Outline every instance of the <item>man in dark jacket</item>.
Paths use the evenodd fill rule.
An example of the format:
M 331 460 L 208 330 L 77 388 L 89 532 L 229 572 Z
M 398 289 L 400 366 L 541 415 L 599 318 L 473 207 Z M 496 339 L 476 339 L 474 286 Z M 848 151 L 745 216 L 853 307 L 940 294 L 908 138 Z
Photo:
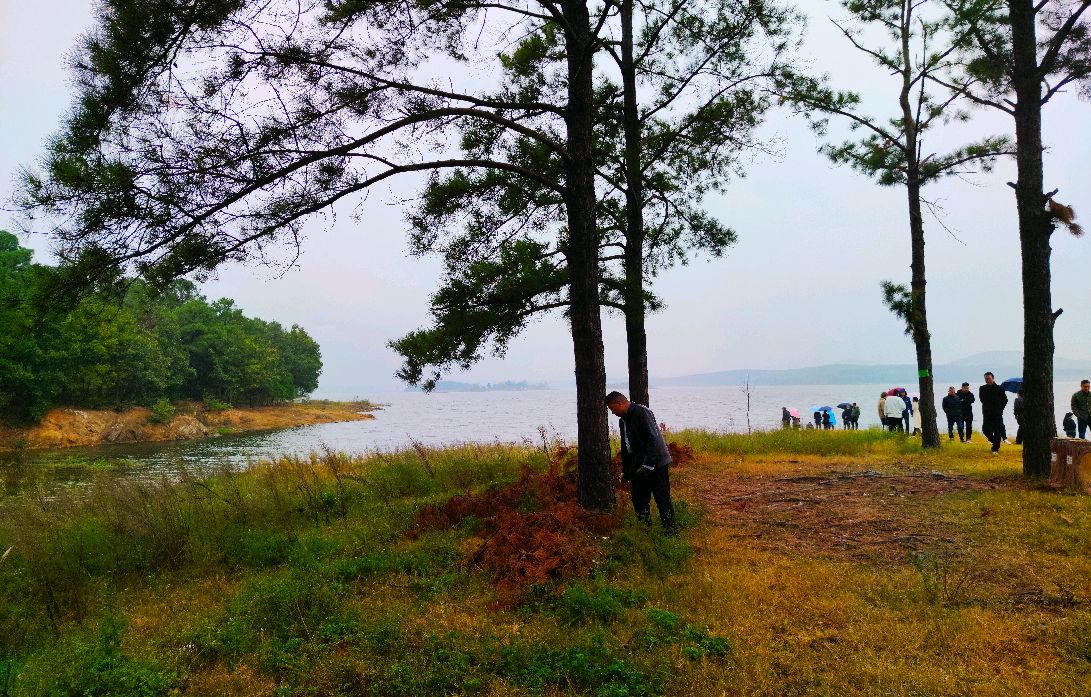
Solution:
M 619 420 L 621 439 L 622 481 L 631 481 L 631 497 L 637 517 L 646 523 L 650 523 L 650 499 L 654 497 L 662 525 L 669 535 L 677 533 L 674 507 L 671 499 L 668 467 L 671 462 L 670 455 L 654 415 L 647 407 L 629 401 L 624 394 L 614 391 L 605 396 L 605 404 Z
M 979 396 L 982 407 L 982 432 L 992 444 L 992 454 L 998 455 L 1003 434 L 1003 412 L 1008 401 L 1005 390 L 995 382 L 994 374 L 987 372 L 983 375 L 986 383 L 979 388 Z
M 947 417 L 949 440 L 953 441 L 956 424 L 960 442 L 965 442 L 963 414 L 963 404 L 954 387 L 950 385 L 947 395 L 943 399 L 941 403 L 942 410 Z
M 1017 394 L 1013 404 L 1013 413 L 1017 423 L 1017 431 L 1015 443 L 1016 445 L 1022 444 L 1022 438 L 1021 433 L 1023 425 L 1025 412 L 1024 411 L 1023 392 L 1020 390 Z
M 973 405 L 976 399 L 971 390 L 968 382 L 964 382 L 957 394 L 962 402 L 962 417 L 965 427 L 965 432 L 966 442 L 971 442 L 973 429 L 972 427 L 974 418 L 973 409 Z
M 1086 379 L 1081 381 L 1080 390 L 1073 394 L 1071 401 L 1071 410 L 1076 419 L 1078 428 L 1078 434 L 1080 439 L 1084 439 L 1088 428 L 1091 423 L 1091 381 Z

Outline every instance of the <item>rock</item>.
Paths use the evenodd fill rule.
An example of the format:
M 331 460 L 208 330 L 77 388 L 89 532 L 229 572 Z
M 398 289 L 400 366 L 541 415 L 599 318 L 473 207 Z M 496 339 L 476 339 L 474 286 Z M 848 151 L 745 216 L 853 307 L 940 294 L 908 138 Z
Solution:
M 202 438 L 207 437 L 210 433 L 210 429 L 193 416 L 179 416 L 172 420 L 168 427 L 167 438 L 171 440 L 184 440 Z

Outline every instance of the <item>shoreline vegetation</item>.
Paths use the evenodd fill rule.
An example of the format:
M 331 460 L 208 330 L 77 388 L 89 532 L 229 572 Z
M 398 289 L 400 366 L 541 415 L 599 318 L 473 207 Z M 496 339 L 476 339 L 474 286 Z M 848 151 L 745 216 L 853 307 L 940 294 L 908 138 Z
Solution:
M 874 429 L 851 432 L 776 431 L 737 436 L 685 430 L 670 434 L 681 536 L 669 537 L 637 523 L 622 491 L 615 511 L 593 515 L 575 505 L 574 452 L 562 443 L 465 445 L 358 456 L 329 452 L 167 480 L 133 480 L 102 471 L 90 487 L 46 497 L 25 494 L 0 501 L 0 695 L 70 694 L 129 695 L 594 695 L 598 696 L 835 694 L 840 695 L 1083 695 L 1091 674 L 1091 497 L 1053 491 L 1020 475 L 1020 447 L 992 458 L 985 443 L 925 452 L 914 440 Z
M 112 444 L 188 440 L 290 428 L 317 424 L 375 419 L 371 412 L 382 407 L 367 401 L 304 400 L 297 402 L 251 407 L 233 407 L 220 403 L 216 409 L 208 409 L 203 403 L 181 402 L 166 405 L 158 404 L 151 408 L 137 407 L 121 410 L 84 409 L 65 407 L 52 409 L 34 426 L 0 425 L 0 452 L 18 450 L 32 450 Z

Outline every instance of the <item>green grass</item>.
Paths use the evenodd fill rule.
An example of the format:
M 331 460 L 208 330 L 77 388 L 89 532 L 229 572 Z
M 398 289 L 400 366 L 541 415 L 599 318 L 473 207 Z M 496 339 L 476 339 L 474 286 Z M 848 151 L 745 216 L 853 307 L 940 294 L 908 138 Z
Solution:
M 781 429 L 766 431 L 757 431 L 752 434 L 725 434 L 696 430 L 684 430 L 672 434 L 672 439 L 690 446 L 699 452 L 726 455 L 793 454 L 824 456 L 847 455 L 855 456 L 876 453 L 894 453 L 909 452 L 913 450 L 913 441 L 901 435 L 874 428 L 855 431 L 827 431 L 800 429 Z
M 696 448 L 697 460 L 672 474 L 683 535 L 673 538 L 638 523 L 621 500 L 622 524 L 602 540 L 604 554 L 585 577 L 535 586 L 513 598 L 464 562 L 486 535 L 479 519 L 407 537 L 418 507 L 515 479 L 523 465 L 542 470 L 548 461 L 542 449 L 496 445 L 417 450 L 365 458 L 330 453 L 169 482 L 136 481 L 102 473 L 88 490 L 11 498 L 0 503 L 0 561 L 0 697 L 11 695 L 604 695 L 1069 695 L 1085 695 L 1091 672 L 1091 497 L 1055 493 L 1018 481 L 1018 449 L 993 459 L 978 445 L 924 453 L 911 440 L 874 431 L 763 434 L 747 437 L 683 431 L 675 438 Z M 976 481 L 1007 474 L 997 485 L 918 498 L 900 507 L 914 531 L 953 530 L 951 542 L 935 539 L 895 560 L 776 550 L 743 524 L 753 512 L 719 513 L 694 504 L 733 479 L 810 475 L 842 470 L 966 474 Z

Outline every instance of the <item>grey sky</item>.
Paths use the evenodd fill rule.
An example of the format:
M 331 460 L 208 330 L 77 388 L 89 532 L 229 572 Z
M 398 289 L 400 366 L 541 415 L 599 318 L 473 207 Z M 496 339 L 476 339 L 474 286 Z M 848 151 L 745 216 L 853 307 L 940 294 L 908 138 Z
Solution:
M 745 180 L 734 182 L 726 196 L 709 199 L 709 210 L 739 232 L 739 242 L 723 260 L 699 260 L 656 278 L 655 290 L 668 302 L 665 310 L 649 318 L 649 359 L 653 377 L 745 367 L 778 368 L 836 362 L 913 363 L 912 343 L 880 301 L 879 280 L 909 281 L 909 248 L 904 195 L 901 189 L 882 189 L 846 168 L 835 168 L 815 153 L 816 139 L 802 121 L 778 112 L 762 130 L 779 144 L 780 158 L 757 157 Z M 438 262 L 406 258 L 403 213 L 392 201 L 415 193 L 415 181 L 405 180 L 312 223 L 298 267 L 278 278 L 264 268 L 228 266 L 203 291 L 212 297 L 231 296 L 249 314 L 304 326 L 321 344 L 326 365 L 321 392 L 346 396 L 391 386 L 398 359 L 384 343 L 427 322 L 427 298 L 438 282 Z M 981 351 L 1022 347 L 1020 264 L 1013 195 L 1004 182 L 1014 180 L 1014 166 L 1004 162 L 992 174 L 937 184 L 926 193 L 945 207 L 944 219 L 958 240 L 927 216 L 930 321 L 937 364 Z M 4 0 L 0 5 L 0 199 L 9 200 L 19 166 L 33 161 L 69 104 L 69 84 L 63 61 L 90 20 L 89 0 Z M 1086 126 L 1091 106 L 1065 93 L 1046 109 L 1046 187 L 1062 189 L 1057 198 L 1091 219 L 1091 143 Z M 1054 304 L 1067 310 L 1056 328 L 1057 355 L 1091 359 L 1091 241 L 1059 232 L 1054 237 Z M 571 375 L 571 347 L 566 325 L 558 316 L 540 321 L 513 345 L 504 361 L 491 359 L 458 380 L 491 381 L 510 379 L 565 380 Z M 889 80 L 863 63 L 831 29 L 826 16 L 838 14 L 837 3 L 805 0 L 811 27 L 807 49 L 817 69 L 829 72 L 836 86 L 861 92 L 874 113 L 888 113 L 892 98 Z M 625 377 L 624 328 L 619 318 L 605 318 L 608 370 L 613 380 Z M 961 134 L 1007 133 L 1011 122 L 995 114 L 975 112 L 975 119 Z M 36 236 L 27 242 L 46 261 L 50 240 Z M 13 227 L 10 214 L 0 212 L 0 227 Z

